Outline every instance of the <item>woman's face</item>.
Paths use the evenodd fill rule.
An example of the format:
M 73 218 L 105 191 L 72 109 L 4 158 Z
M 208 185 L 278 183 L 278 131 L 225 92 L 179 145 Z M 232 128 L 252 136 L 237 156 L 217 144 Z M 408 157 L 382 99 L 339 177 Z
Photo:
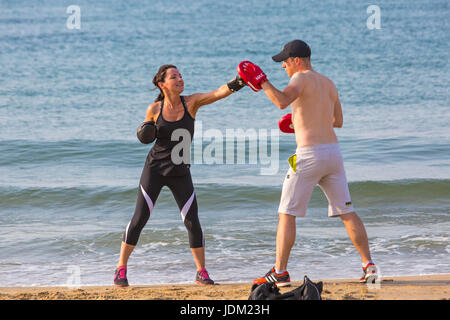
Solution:
M 184 82 L 182 77 L 179 71 L 175 68 L 171 68 L 166 71 L 166 74 L 163 82 L 160 82 L 160 85 L 161 89 L 166 90 L 172 92 L 180 93 L 184 91 Z

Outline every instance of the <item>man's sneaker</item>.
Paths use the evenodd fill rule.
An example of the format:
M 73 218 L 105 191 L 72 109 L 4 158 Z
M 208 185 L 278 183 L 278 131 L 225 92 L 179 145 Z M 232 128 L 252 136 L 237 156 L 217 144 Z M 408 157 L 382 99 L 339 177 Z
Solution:
M 198 284 L 205 285 L 213 285 L 214 283 L 214 282 L 210 277 L 206 269 L 204 268 L 199 271 L 197 271 L 195 282 Z
M 290 277 L 288 272 L 286 271 L 284 272 L 280 275 L 276 273 L 275 268 L 273 268 L 268 272 L 267 272 L 265 276 L 254 280 L 252 284 L 274 283 L 279 287 L 290 286 Z
M 125 287 L 129 286 L 126 274 L 127 273 L 127 269 L 126 266 L 123 266 L 115 270 L 114 285 L 120 287 Z
M 360 280 L 360 283 L 376 283 L 374 282 L 378 279 L 377 268 L 374 263 L 369 263 L 364 267 L 363 268 L 363 275 Z

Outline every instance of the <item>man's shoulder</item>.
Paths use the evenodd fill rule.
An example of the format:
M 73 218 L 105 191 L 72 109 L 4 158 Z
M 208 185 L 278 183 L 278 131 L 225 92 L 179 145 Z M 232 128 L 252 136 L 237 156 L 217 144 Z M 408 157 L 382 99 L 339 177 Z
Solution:
M 295 80 L 298 79 L 302 81 L 316 79 L 320 79 L 333 83 L 331 79 L 324 75 L 316 71 L 312 70 L 305 72 L 297 72 L 292 75 L 291 80 Z
M 335 87 L 335 85 L 333 81 L 327 76 L 323 74 L 316 72 L 317 76 L 324 80 L 326 82 L 330 84 L 331 86 Z
M 314 76 L 317 77 L 322 84 L 323 85 L 325 85 L 325 89 L 327 86 L 332 92 L 337 91 L 337 88 L 334 82 L 328 77 L 323 74 L 317 72 L 316 71 Z
M 288 82 L 292 85 L 301 85 L 306 83 L 304 82 L 308 82 L 308 80 L 309 76 L 304 73 L 300 72 L 297 72 L 292 75 L 290 81 Z

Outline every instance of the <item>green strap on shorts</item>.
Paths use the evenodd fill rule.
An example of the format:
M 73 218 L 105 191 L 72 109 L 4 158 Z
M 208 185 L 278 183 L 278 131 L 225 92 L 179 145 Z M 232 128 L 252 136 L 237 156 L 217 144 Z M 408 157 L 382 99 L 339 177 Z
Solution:
M 291 156 L 288 159 L 288 161 L 290 165 L 294 172 L 296 172 L 296 161 L 297 155 L 295 154 Z

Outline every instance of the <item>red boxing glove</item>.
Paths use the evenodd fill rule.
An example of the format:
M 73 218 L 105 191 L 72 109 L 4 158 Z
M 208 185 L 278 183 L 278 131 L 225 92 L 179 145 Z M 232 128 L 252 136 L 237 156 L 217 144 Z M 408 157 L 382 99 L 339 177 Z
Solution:
M 288 113 L 290 114 L 287 114 L 281 118 L 280 117 L 279 123 L 279 127 L 282 132 L 287 133 L 295 133 L 294 127 L 292 121 L 292 114 Z
M 237 70 L 239 75 L 244 81 L 248 85 L 249 85 L 252 90 L 256 92 L 262 89 L 261 84 L 267 81 L 267 77 L 260 67 L 256 65 L 249 61 L 243 61 L 238 65 Z

